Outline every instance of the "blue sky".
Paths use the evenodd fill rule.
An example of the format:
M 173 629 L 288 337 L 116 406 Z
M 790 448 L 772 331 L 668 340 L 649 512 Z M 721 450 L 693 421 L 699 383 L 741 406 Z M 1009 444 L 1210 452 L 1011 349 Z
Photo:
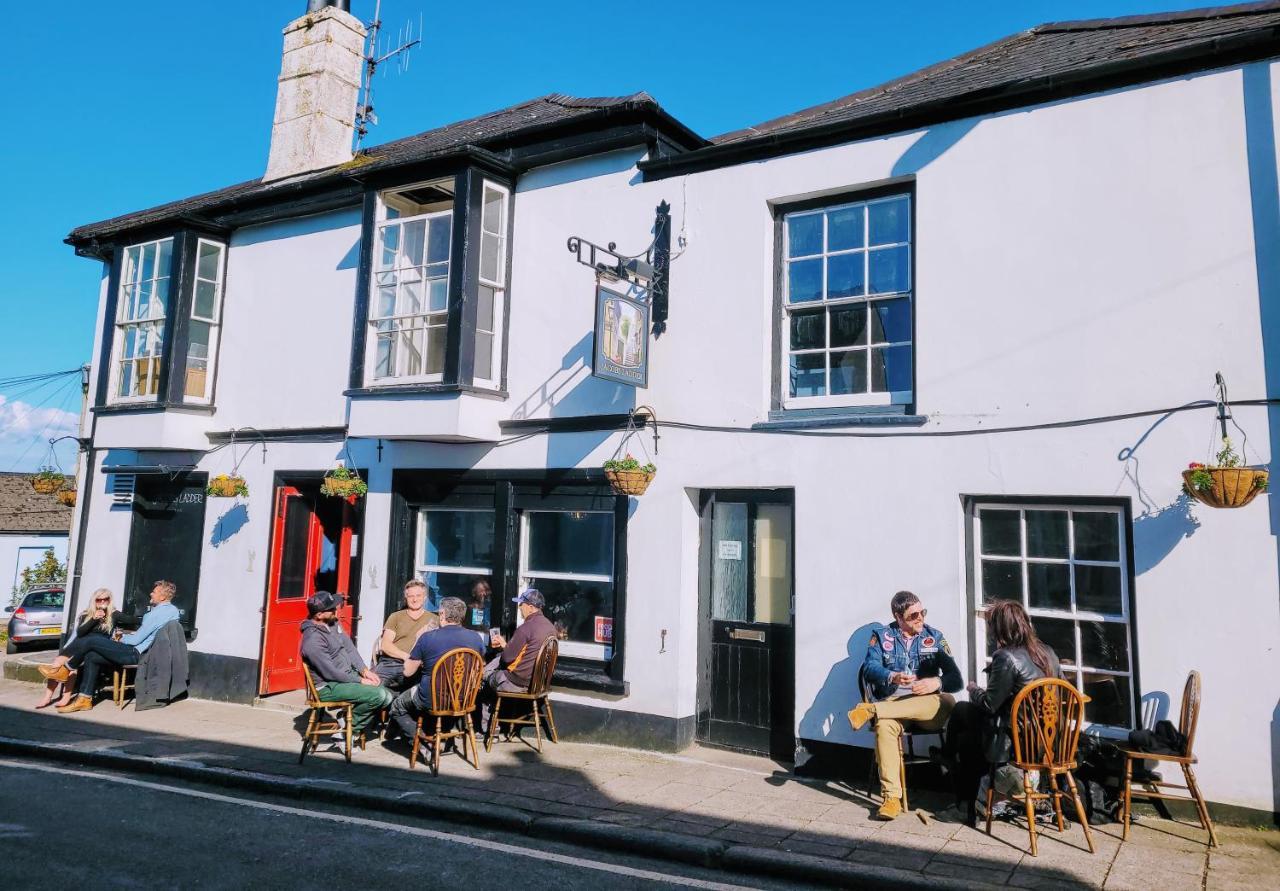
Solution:
M 305 11 L 305 0 L 76 0 L 41 7 L 9 35 L 0 72 L 10 122 L 0 152 L 6 177 L 0 224 L 0 296 L 10 322 L 0 328 L 0 378 L 73 368 L 90 359 L 101 265 L 75 256 L 62 240 L 72 227 L 258 177 L 265 169 L 284 24 Z M 368 141 L 374 145 L 555 91 L 588 97 L 648 91 L 674 115 L 706 136 L 749 125 L 876 84 L 1042 22 L 1194 8 L 1204 2 L 1128 0 L 1029 0 L 989 3 L 840 0 L 732 3 L 709 0 L 676 6 L 560 0 L 556 4 L 491 0 L 487 4 L 384 0 L 382 14 L 390 35 L 409 21 L 426 34 L 404 74 L 389 64 L 374 84 L 380 119 Z M 0 387 L 0 470 L 32 470 L 43 461 L 46 437 L 72 432 L 80 397 L 76 385 L 60 381 L 42 388 Z M 374 0 L 352 0 L 353 13 L 367 21 L 373 15 Z M 59 452 L 64 468 L 74 463 L 69 442 Z

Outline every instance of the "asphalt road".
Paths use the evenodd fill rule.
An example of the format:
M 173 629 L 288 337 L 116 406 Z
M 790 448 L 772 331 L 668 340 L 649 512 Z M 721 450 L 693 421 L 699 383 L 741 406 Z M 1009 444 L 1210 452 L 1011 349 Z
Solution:
M 530 890 L 691 888 L 712 889 L 809 887 L 780 883 L 493 832 L 259 796 L 165 779 L 131 776 L 25 760 L 0 758 L 0 868 L 4 886 L 24 889 L 81 887 L 104 888 L 433 888 L 484 889 L 511 885 Z

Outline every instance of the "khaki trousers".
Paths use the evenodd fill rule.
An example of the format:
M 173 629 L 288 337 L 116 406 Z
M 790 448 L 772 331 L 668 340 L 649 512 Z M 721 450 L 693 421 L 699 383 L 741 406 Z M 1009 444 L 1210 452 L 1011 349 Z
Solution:
M 903 767 L 900 740 L 904 730 L 904 724 L 909 723 L 913 732 L 935 732 L 943 728 L 955 704 L 954 698 L 946 692 L 874 702 L 877 763 L 883 798 L 901 799 L 903 795 L 901 780 Z

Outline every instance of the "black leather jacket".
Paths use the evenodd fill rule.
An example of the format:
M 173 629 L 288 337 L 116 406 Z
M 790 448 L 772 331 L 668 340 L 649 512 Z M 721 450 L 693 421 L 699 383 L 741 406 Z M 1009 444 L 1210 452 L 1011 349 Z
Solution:
M 993 655 L 988 672 L 988 686 L 970 697 L 972 702 L 993 720 L 992 729 L 985 741 L 986 759 L 993 763 L 1007 762 L 1011 756 L 1012 742 L 1008 731 L 1013 700 L 1018 692 L 1032 682 L 1045 676 L 1024 647 L 998 649 Z M 1046 646 L 1050 659 L 1052 677 L 1061 678 L 1062 672 L 1058 658 L 1054 652 Z

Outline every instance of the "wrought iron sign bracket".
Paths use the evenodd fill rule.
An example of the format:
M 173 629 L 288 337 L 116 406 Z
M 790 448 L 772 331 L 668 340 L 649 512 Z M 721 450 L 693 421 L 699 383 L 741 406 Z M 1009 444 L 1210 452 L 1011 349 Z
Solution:
M 654 240 L 646 250 L 636 255 L 618 254 L 616 242 L 609 242 L 606 248 L 578 236 L 571 236 L 567 242 L 568 251 L 575 255 L 577 262 L 592 269 L 597 275 L 609 280 L 627 282 L 642 288 L 647 292 L 647 299 L 652 308 L 652 324 L 655 335 L 665 331 L 668 312 L 668 291 L 670 256 L 670 205 L 663 200 L 655 210 Z

